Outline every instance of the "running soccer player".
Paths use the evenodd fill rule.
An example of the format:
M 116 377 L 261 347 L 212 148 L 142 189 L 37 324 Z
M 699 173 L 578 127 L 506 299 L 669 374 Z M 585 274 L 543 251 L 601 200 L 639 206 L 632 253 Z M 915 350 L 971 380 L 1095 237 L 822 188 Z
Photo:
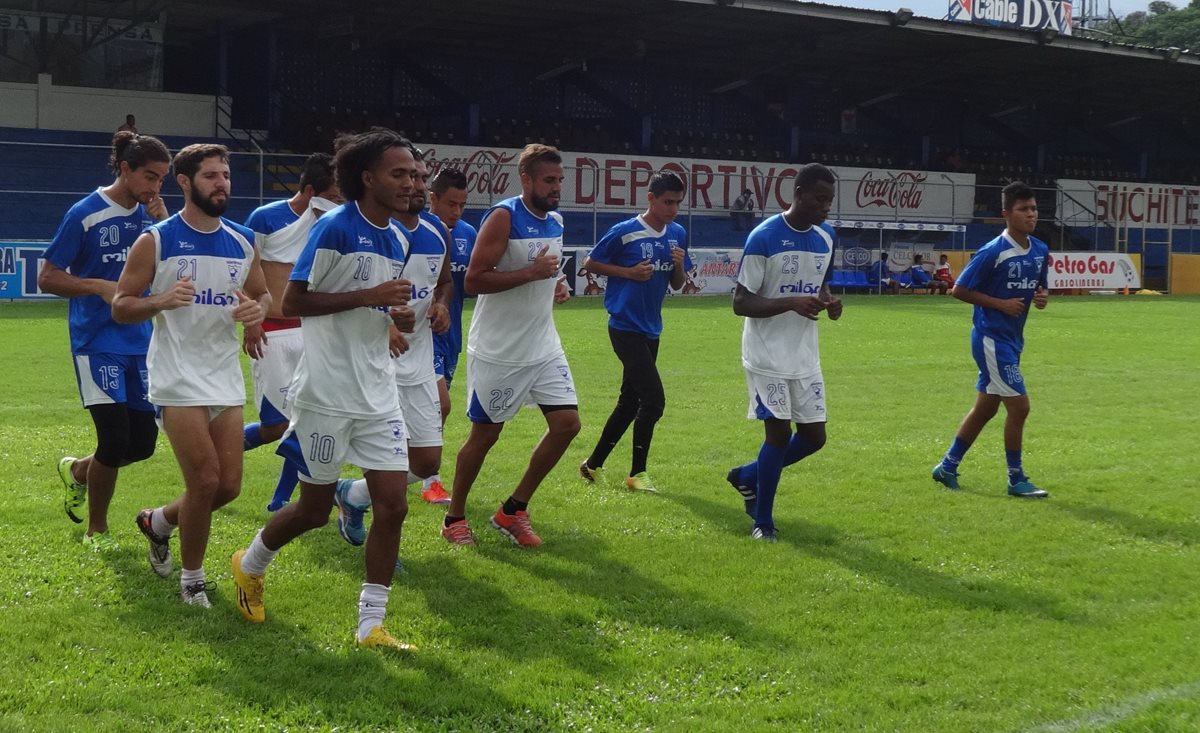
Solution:
M 96 449 L 82 460 L 67 455 L 58 462 L 58 471 L 66 489 L 62 507 L 73 522 L 82 523 L 79 509 L 87 501 L 87 529 L 82 542 L 98 552 L 117 547 L 108 529 L 107 512 L 114 493 L 119 468 L 152 456 L 158 433 L 151 404 L 147 399 L 145 356 L 150 342 L 150 323 L 123 325 L 113 321 L 111 306 L 120 274 L 132 244 L 153 221 L 165 219 L 168 214 L 159 193 L 172 159 L 167 149 L 157 138 L 119 131 L 113 138 L 109 164 L 116 178 L 113 183 L 88 195 L 69 209 L 45 254 L 45 260 L 37 279 L 41 291 L 68 298 L 68 325 L 72 354 L 81 398 L 95 425 Z
M 246 424 L 243 429 L 243 446 L 246 451 L 279 440 L 287 427 L 289 415 L 286 398 L 303 345 L 299 318 L 284 318 L 281 309 L 284 291 L 295 262 L 306 243 L 309 232 L 321 214 L 341 204 L 341 197 L 333 181 L 332 156 L 318 152 L 306 159 L 299 181 L 299 191 L 289 199 L 273 202 L 255 209 L 246 221 L 246 226 L 253 231 L 268 289 L 272 296 L 271 312 L 261 326 L 245 329 L 243 349 L 252 358 L 251 371 L 260 422 Z M 298 480 L 297 468 L 285 459 L 267 511 L 276 511 L 288 501 Z
M 468 334 L 468 417 L 472 424 L 468 438 L 458 453 L 450 505 L 442 530 L 443 537 L 456 546 L 477 544 L 465 517 L 467 497 L 487 455 L 507 422 L 527 403 L 538 404 L 549 427 L 533 451 L 526 470 L 513 491 L 492 516 L 491 524 L 518 546 L 533 547 L 543 543 L 531 526 L 527 506 L 542 480 L 556 464 L 580 429 L 576 391 L 553 319 L 552 306 L 571 297 L 560 271 L 563 234 L 562 216 L 557 213 L 563 176 L 560 154 L 555 148 L 540 144 L 526 145 L 517 162 L 523 194 L 494 204 L 484 216 L 465 278 L 466 290 L 479 294 Z
M 412 333 L 403 337 L 409 347 L 401 354 L 396 339 L 402 337 L 398 330 L 392 330 L 393 346 L 392 351 L 399 401 L 407 432 L 409 470 L 408 483 L 423 482 L 422 499 L 429 503 L 444 504 L 450 502 L 439 476 L 442 452 L 442 426 L 433 353 L 433 332 L 448 327 L 452 283 L 447 265 L 449 235 L 440 220 L 424 211 L 428 170 L 418 154 L 415 164 L 414 184 L 408 208 L 396 216 L 410 245 L 403 277 L 412 284 L 413 297 L 409 304 L 417 319 Z M 366 538 L 363 515 L 370 506 L 370 495 L 366 480 L 340 479 L 335 497 L 339 512 L 338 529 L 343 538 L 352 545 L 362 545 Z
M 608 278 L 604 304 L 610 316 L 608 326 L 610 342 L 624 369 L 618 400 L 590 456 L 580 466 L 581 476 L 590 483 L 595 482 L 604 462 L 631 424 L 633 428 L 632 466 L 624 484 L 631 490 L 658 491 L 647 472 L 647 461 L 654 428 L 665 408 L 665 392 L 656 364 L 662 327 L 662 306 L 668 287 L 678 291 L 684 284 L 686 271 L 693 267 L 687 252 L 687 232 L 675 221 L 685 190 L 684 182 L 673 172 L 663 170 L 650 178 L 646 212 L 613 226 L 593 248 L 583 266 L 591 272 Z
M 136 323 L 153 318 L 154 325 L 147 358 L 150 402 L 156 406 L 181 470 L 185 486 L 183 495 L 166 505 L 137 514 L 137 525 L 149 541 L 151 569 L 164 578 L 171 572 L 169 537 L 176 525 L 180 529 L 181 597 L 185 603 L 210 608 L 203 565 L 213 512 L 239 495 L 242 475 L 242 408 L 245 402 L 244 380 L 238 356 L 240 341 L 235 322 L 251 328 L 261 323 L 271 304 L 250 230 L 221 218 L 229 203 L 230 177 L 228 150 L 220 144 L 189 145 L 176 154 L 173 165 L 186 202 L 181 212 L 152 227 L 135 242 L 117 286 L 112 312 L 117 322 Z
M 442 167 L 433 177 L 429 186 L 430 210 L 449 229 L 453 244 L 450 251 L 450 269 L 453 281 L 453 296 L 450 302 L 450 325 L 446 333 L 434 333 L 434 359 L 435 371 L 439 376 L 438 387 L 443 423 L 450 413 L 451 405 L 449 389 L 455 374 L 462 347 L 462 313 L 466 294 L 464 281 L 467 268 L 477 237 L 477 229 L 462 219 L 467 199 L 467 178 L 459 169 Z
M 1012 182 L 1002 190 L 1002 202 L 1006 228 L 1002 234 L 981 247 L 959 276 L 952 290 L 953 296 L 974 306 L 971 340 L 972 354 L 979 368 L 976 402 L 964 418 L 948 451 L 932 472 L 933 479 L 949 489 L 959 489 L 958 468 L 967 451 L 1003 402 L 1005 409 L 1004 442 L 1008 474 L 1007 491 L 1010 496 L 1025 498 L 1047 498 L 1048 492 L 1035 486 L 1025 473 L 1022 464 L 1023 427 L 1030 410 L 1030 403 L 1019 365 L 1024 343 L 1023 331 L 1030 305 L 1043 310 L 1048 302 L 1047 282 L 1049 259 L 1047 244 L 1032 236 L 1039 218 L 1034 191 L 1024 183 Z
M 407 304 L 413 293 L 410 282 L 400 277 L 405 267 L 409 243 L 390 217 L 408 210 L 415 172 L 413 144 L 393 131 L 378 128 L 338 140 L 335 157 L 336 182 L 347 203 L 318 220 L 292 272 L 284 295 L 283 311 L 286 317 L 301 317 L 305 344 L 291 393 L 292 419 L 277 451 L 300 467 L 300 498 L 274 513 L 246 550 L 239 550 L 230 557 L 240 613 L 253 623 L 264 621 L 263 577 L 270 562 L 288 542 L 328 522 L 341 465 L 348 461 L 364 470 L 375 514 L 365 547 L 365 580 L 360 593 L 356 643 L 362 646 L 408 649 L 385 630 L 383 624 L 407 505 L 405 488 L 408 462 L 404 419 L 400 409 L 389 347 L 389 328 L 393 323 L 402 331 L 412 331 L 415 316 Z
M 819 358 L 817 321 L 822 310 L 834 321 L 842 315 L 843 304 L 830 293 L 826 279 L 832 264 L 835 232 L 824 222 L 833 199 L 835 180 L 831 171 L 823 165 L 812 163 L 803 166 L 796 176 L 794 198 L 788 210 L 764 220 L 748 236 L 741 262 L 733 302 L 734 313 L 745 317 L 742 341 L 742 360 L 749 392 L 748 418 L 762 420 L 766 437 L 755 461 L 730 469 L 726 479 L 742 494 L 746 511 L 754 520 L 750 535 L 755 539 L 774 543 L 777 538 L 772 509 L 782 469 L 820 450 L 826 442 L 825 388 Z M 795 422 L 794 434 L 789 423 Z

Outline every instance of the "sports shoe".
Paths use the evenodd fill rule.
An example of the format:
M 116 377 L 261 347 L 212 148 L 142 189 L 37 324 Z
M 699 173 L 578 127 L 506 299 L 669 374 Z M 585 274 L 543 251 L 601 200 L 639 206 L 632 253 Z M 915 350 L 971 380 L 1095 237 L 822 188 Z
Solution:
M 434 481 L 426 488 L 421 493 L 421 498 L 428 503 L 433 504 L 450 504 L 450 498 L 446 491 L 441 481 Z
M 169 544 L 169 536 L 163 537 L 155 533 L 152 528 L 151 516 L 154 510 L 150 509 L 143 509 L 138 514 L 135 519 L 138 528 L 147 539 L 149 543 L 148 561 L 150 565 L 156 574 L 164 578 L 169 576 L 172 570 L 172 560 Z
M 71 520 L 76 523 L 82 523 L 83 519 L 75 512 L 86 503 L 87 495 L 87 487 L 75 481 L 72 472 L 72 466 L 78 459 L 71 456 L 65 456 L 58 462 L 58 473 L 65 487 L 65 491 L 63 503 L 64 511 Z
M 745 511 L 750 518 L 755 519 L 757 510 L 757 498 L 755 488 L 741 484 L 740 479 L 740 466 L 735 466 L 728 472 L 726 477 L 727 481 L 743 498 Z
M 947 470 L 940 462 L 932 470 L 932 479 L 941 484 L 948 489 L 953 490 L 959 490 L 958 473 Z
M 583 480 L 589 483 L 593 484 L 600 480 L 602 468 L 590 468 L 586 460 L 580 464 L 579 469 L 580 475 Z
M 771 543 L 778 542 L 775 528 L 772 526 L 759 526 L 757 525 L 752 528 L 751 535 L 752 539 Z
M 340 479 L 337 484 L 334 497 L 338 510 L 337 528 L 340 534 L 348 543 L 354 546 L 360 546 L 365 543 L 367 532 L 363 523 L 363 517 L 368 508 L 361 508 L 348 501 L 347 496 L 353 483 L 351 479 Z
M 242 569 L 242 560 L 245 554 L 245 550 L 237 550 L 231 557 L 231 565 L 233 578 L 236 589 L 237 605 L 238 609 L 247 620 L 253 623 L 262 623 L 265 619 L 265 609 L 263 603 L 263 576 L 255 576 L 245 573 Z
M 389 649 L 402 652 L 412 652 L 416 651 L 416 647 L 399 641 L 388 633 L 380 624 L 373 627 L 366 637 L 362 639 L 356 639 L 357 646 L 365 648 L 376 648 Z
M 475 546 L 477 543 L 467 521 L 465 519 L 454 522 L 447 526 L 443 524 L 441 532 L 442 537 L 453 545 L 464 546 Z
M 98 553 L 109 552 L 118 549 L 118 545 L 109 532 L 98 532 L 90 535 L 85 534 L 82 541 L 83 545 Z
M 1035 486 L 1029 478 L 1022 481 L 1014 483 L 1009 483 L 1007 491 L 1010 496 L 1021 498 L 1049 498 L 1048 492 Z
M 518 511 L 513 515 L 504 514 L 502 507 L 497 509 L 491 520 L 492 525 L 515 544 L 522 547 L 536 547 L 542 545 L 542 539 L 532 530 L 528 513 L 524 511 Z
M 658 492 L 657 488 L 646 472 L 641 472 L 625 479 L 625 487 L 632 491 L 644 491 L 654 493 Z
M 213 586 L 204 580 L 187 585 L 181 590 L 181 600 L 187 605 L 198 606 L 209 610 L 213 606 L 207 596 L 207 591 L 212 590 Z

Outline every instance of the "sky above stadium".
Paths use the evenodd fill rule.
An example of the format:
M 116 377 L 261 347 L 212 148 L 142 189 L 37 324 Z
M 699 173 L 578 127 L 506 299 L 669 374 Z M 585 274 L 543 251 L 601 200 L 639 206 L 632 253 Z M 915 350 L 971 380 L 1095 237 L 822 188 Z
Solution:
M 913 10 L 916 15 L 940 19 L 946 16 L 950 0 L 823 0 L 832 4 L 876 10 L 894 10 L 901 7 L 907 7 Z M 1139 10 L 1146 10 L 1149 0 L 1101 0 L 1100 7 L 1105 11 L 1110 1 L 1113 13 L 1120 17 Z M 1077 16 L 1082 10 L 1082 2 L 1076 0 L 1074 10 Z M 1175 0 L 1174 4 L 1180 7 L 1186 7 L 1187 0 Z

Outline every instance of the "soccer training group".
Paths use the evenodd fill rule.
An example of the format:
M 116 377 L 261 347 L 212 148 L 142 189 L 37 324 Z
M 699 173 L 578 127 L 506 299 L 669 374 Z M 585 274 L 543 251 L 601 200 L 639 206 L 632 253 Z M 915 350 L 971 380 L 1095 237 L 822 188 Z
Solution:
M 282 465 L 265 526 L 230 558 L 239 611 L 251 622 L 264 621 L 264 575 L 283 545 L 327 523 L 335 505 L 339 532 L 349 544 L 366 546 L 356 639 L 361 646 L 408 649 L 383 626 L 411 484 L 419 484 L 422 501 L 448 505 L 440 534 L 452 545 L 476 544 L 466 516 L 469 491 L 505 424 L 525 405 L 539 407 L 548 426 L 511 494 L 489 518 L 492 526 L 519 547 L 540 546 L 527 509 L 533 495 L 581 429 L 573 378 L 553 320 L 553 306 L 571 297 L 562 268 L 561 155 L 549 145 L 529 144 L 518 159 L 521 195 L 494 203 L 477 230 L 463 220 L 468 181 L 462 171 L 443 166 L 431 179 L 420 150 L 394 131 L 377 129 L 337 139 L 334 155 L 314 154 L 306 160 L 295 196 L 257 208 L 242 226 L 222 217 L 230 201 L 229 152 L 219 144 L 188 145 L 173 156 L 157 138 L 122 130 L 113 139 L 110 165 L 116 178 L 70 208 L 45 255 L 38 281 L 42 291 L 69 298 L 68 327 L 79 392 L 96 428 L 96 448 L 85 458 L 64 457 L 58 464 L 68 518 L 88 525 L 82 543 L 100 552 L 116 547 L 106 517 L 120 468 L 153 455 L 159 429 L 165 430 L 183 476 L 184 492 L 168 504 L 138 512 L 135 524 L 149 542 L 149 566 L 162 578 L 173 572 L 170 538 L 178 528 L 182 601 L 210 608 L 204 564 L 213 511 L 235 499 L 241 490 L 244 451 L 277 441 Z M 790 208 L 763 220 L 747 237 L 732 303 L 744 320 L 741 353 L 748 393 L 748 418 L 763 422 L 765 438 L 755 459 L 729 470 L 726 479 L 741 496 L 754 540 L 776 541 L 773 506 L 782 469 L 820 450 L 826 442 L 825 388 L 819 360 L 817 321 L 840 318 L 844 304 L 829 291 L 836 233 L 825 221 L 833 200 L 836 178 L 820 163 L 799 169 Z M 609 279 L 604 299 L 612 348 L 624 367 L 619 396 L 590 455 L 578 466 L 582 480 L 596 482 L 612 450 L 632 426 L 632 461 L 625 484 L 631 490 L 657 491 L 647 469 L 653 431 L 665 407 L 665 390 L 656 367 L 665 295 L 682 287 L 691 264 L 686 230 L 676 222 L 686 183 L 669 170 L 650 178 L 645 212 L 612 227 L 592 248 L 583 267 Z M 980 248 L 954 285 L 953 295 L 975 306 L 971 345 L 979 370 L 976 399 L 931 478 L 957 490 L 959 463 L 984 426 L 1004 403 L 1008 494 L 1024 498 L 1045 497 L 1021 469 L 1021 440 L 1029 403 L 1019 367 L 1027 309 L 1046 307 L 1047 245 L 1032 237 L 1038 213 L 1031 188 L 1016 182 L 1003 190 L 1006 231 Z M 463 296 L 478 295 L 466 340 L 468 437 L 457 453 L 451 492 L 441 485 L 442 436 L 461 347 Z M 250 356 L 259 422 L 243 426 L 245 392 L 239 350 Z M 184 196 L 183 209 L 170 216 L 159 193 L 171 172 Z M 342 478 L 343 463 L 361 468 L 363 479 Z

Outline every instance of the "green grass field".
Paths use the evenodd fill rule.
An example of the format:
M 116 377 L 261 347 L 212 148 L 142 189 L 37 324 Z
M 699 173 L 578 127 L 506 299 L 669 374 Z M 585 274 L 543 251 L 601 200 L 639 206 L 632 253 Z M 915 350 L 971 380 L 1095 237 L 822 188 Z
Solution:
M 389 610 L 389 628 L 421 649 L 411 658 L 355 649 L 351 641 L 362 570 L 360 551 L 343 543 L 332 524 L 287 546 L 266 576 L 267 623 L 245 624 L 234 605 L 227 558 L 261 526 L 279 463 L 269 448 L 247 454 L 243 496 L 215 517 L 206 569 L 219 586 L 210 612 L 181 605 L 177 581 L 153 576 L 132 519 L 139 508 L 159 504 L 180 491 L 179 472 L 164 436 L 154 459 L 123 470 L 111 515 L 120 551 L 96 556 L 80 545 L 82 530 L 64 517 L 55 463 L 63 453 L 86 454 L 94 443 L 90 421 L 77 402 L 62 303 L 0 304 L 4 398 L 0 405 L 0 731 L 627 731 L 1200 731 L 1200 487 L 1195 445 L 1200 404 L 1200 300 L 1179 298 L 1059 298 L 1030 318 L 1023 368 L 1034 404 L 1024 443 L 1026 469 L 1053 497 L 1041 502 L 1006 498 L 999 419 L 988 427 L 962 466 L 964 491 L 950 494 L 928 478 L 973 397 L 975 373 L 968 349 L 970 307 L 946 297 L 849 297 L 842 321 L 821 324 L 830 420 L 826 450 L 785 471 L 776 505 L 780 544 L 757 544 L 724 471 L 756 453 L 762 427 L 747 420 L 739 351 L 741 325 L 724 299 L 671 299 L 660 360 L 669 402 L 650 460 L 661 495 L 633 494 L 617 486 L 629 461 L 627 441 L 607 464 L 611 485 L 588 487 L 576 475 L 614 401 L 619 376 L 599 300 L 575 300 L 558 310 L 558 323 L 579 390 L 584 429 L 530 510 L 545 547 L 519 551 L 487 526 L 486 518 L 511 489 L 543 425 L 529 410 L 507 428 L 473 490 L 470 516 L 482 542 L 476 550 L 451 549 L 436 533 L 442 510 L 413 500 Z M 446 476 L 466 432 L 461 374 L 447 431 Z

